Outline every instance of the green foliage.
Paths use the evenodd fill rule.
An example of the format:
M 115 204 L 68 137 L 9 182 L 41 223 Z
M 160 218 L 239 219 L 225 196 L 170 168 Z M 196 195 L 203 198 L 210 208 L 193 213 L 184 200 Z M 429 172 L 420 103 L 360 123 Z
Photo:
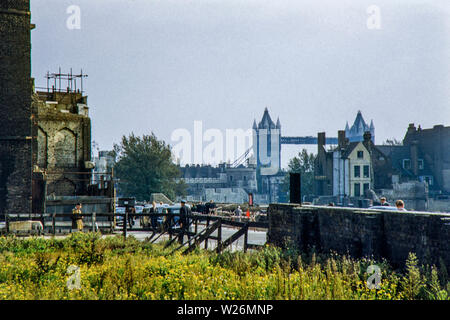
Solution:
M 410 253 L 406 262 L 406 266 L 407 270 L 406 276 L 402 279 L 401 284 L 405 293 L 405 297 L 409 299 L 414 299 L 418 297 L 420 292 L 423 287 L 423 280 L 418 265 L 418 259 L 414 253 Z
M 115 167 L 116 176 L 119 180 L 119 188 L 122 195 L 135 197 L 139 200 L 149 200 L 151 193 L 163 193 L 172 199 L 177 195 L 185 195 L 187 188 L 185 182 L 175 180 L 180 177 L 181 173 L 177 165 L 173 162 L 171 150 L 170 146 L 163 141 L 158 140 L 154 134 L 137 137 L 132 133 L 129 137 L 123 136 L 120 145 L 114 144 L 114 154 L 117 160 Z
M 267 245 L 260 249 L 246 253 L 226 251 L 218 255 L 215 251 L 197 250 L 184 256 L 178 252 L 170 254 L 176 245 L 166 246 L 167 243 L 155 244 L 139 241 L 132 237 L 125 239 L 121 236 L 111 237 L 102 237 L 98 234 L 75 233 L 61 240 L 40 238 L 20 239 L 12 237 L 0 238 L 0 299 L 193 299 L 397 299 L 449 299 L 450 284 L 440 276 L 441 272 L 434 266 L 419 266 L 419 262 L 413 254 L 409 256 L 405 273 L 398 273 L 390 268 L 386 261 L 377 261 L 371 258 L 355 259 L 333 253 L 302 253 L 292 249 L 285 250 Z M 383 271 L 379 289 L 369 289 L 366 284 L 368 278 L 367 267 L 374 263 Z M 69 265 L 79 267 L 81 279 L 81 288 L 69 290 L 67 286 Z
M 316 156 L 311 153 L 309 155 L 306 149 L 302 149 L 302 151 L 296 156 L 289 161 L 287 173 L 285 178 L 281 187 L 282 191 L 289 192 L 289 173 L 301 173 L 301 195 L 310 195 L 314 194 L 314 164 Z

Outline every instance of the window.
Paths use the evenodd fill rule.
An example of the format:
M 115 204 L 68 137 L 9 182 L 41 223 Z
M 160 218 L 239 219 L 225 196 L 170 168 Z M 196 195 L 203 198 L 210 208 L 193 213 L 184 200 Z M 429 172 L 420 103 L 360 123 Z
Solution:
M 361 183 L 355 183 L 354 186 L 354 195 L 355 197 L 359 197 L 361 195 L 360 184 Z
M 425 182 L 430 186 L 433 185 L 433 176 L 421 176 L 420 175 L 419 180 Z
M 354 177 L 360 177 L 360 167 L 359 165 L 355 165 L 354 168 Z
M 365 183 L 363 186 L 364 194 L 365 196 L 366 192 L 370 189 L 370 184 L 369 183 Z
M 363 159 L 364 156 L 364 152 L 362 151 L 357 151 L 357 158 L 362 159 Z
M 370 176 L 370 172 L 369 168 L 370 169 L 369 165 L 364 165 L 363 170 L 363 177 L 365 178 L 369 178 Z
M 411 169 L 411 160 L 409 159 L 403 159 L 403 168 L 407 170 Z
M 423 170 L 424 168 L 424 160 L 422 159 L 418 159 L 418 168 L 419 170 Z

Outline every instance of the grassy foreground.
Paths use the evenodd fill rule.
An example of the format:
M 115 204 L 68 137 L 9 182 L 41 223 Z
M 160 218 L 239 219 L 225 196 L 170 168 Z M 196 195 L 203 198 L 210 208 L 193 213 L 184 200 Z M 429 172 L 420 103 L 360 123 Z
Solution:
M 12 237 L 0 237 L 0 299 L 198 299 L 429 299 L 450 299 L 450 284 L 445 266 L 421 266 L 412 253 L 408 259 L 407 268 L 400 273 L 393 271 L 385 261 L 377 262 L 364 259 L 357 260 L 333 254 L 323 255 L 300 255 L 292 251 L 284 251 L 268 246 L 261 250 L 245 254 L 241 252 L 216 254 L 210 251 L 198 250 L 186 256 L 177 253 L 170 255 L 172 248 L 164 249 L 163 245 L 145 243 L 129 237 L 125 242 L 121 236 L 103 238 L 98 234 L 74 234 L 62 240 L 37 238 L 20 239 Z M 367 267 L 376 263 L 382 271 L 380 289 L 369 289 L 366 284 L 368 278 Z M 79 288 L 68 289 L 77 275 L 70 266 L 78 266 L 80 278 Z

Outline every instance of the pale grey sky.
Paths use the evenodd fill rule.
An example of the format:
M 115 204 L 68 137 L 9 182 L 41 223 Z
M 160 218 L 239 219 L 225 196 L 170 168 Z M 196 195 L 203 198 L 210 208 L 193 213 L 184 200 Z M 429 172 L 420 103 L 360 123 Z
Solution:
M 54 72 L 60 65 L 66 72 L 71 66 L 76 72 L 81 68 L 90 75 L 85 85 L 93 124 L 92 129 L 93 139 L 99 143 L 101 149 L 108 149 L 124 135 L 153 133 L 170 143 L 171 133 L 179 127 L 193 131 L 193 120 L 202 120 L 204 129 L 215 128 L 220 130 L 251 127 L 254 117 L 259 121 L 266 106 L 274 119 L 280 118 L 283 136 L 314 135 L 323 130 L 329 136 L 337 136 L 337 130 L 343 129 L 346 121 L 352 124 L 358 110 L 362 111 L 364 118 L 375 122 L 377 143 L 393 137 L 402 140 L 409 122 L 427 128 L 437 124 L 450 125 L 450 0 L 333 1 L 220 0 L 32 0 L 32 22 L 38 26 L 32 33 L 32 72 L 38 86 L 46 85 L 44 76 L 47 71 Z M 66 11 L 71 4 L 81 8 L 81 30 L 69 30 L 65 24 L 69 16 Z M 374 4 L 380 9 L 381 29 L 368 29 L 367 22 L 369 15 L 366 8 Z M 283 166 L 303 146 L 283 148 L 282 160 Z

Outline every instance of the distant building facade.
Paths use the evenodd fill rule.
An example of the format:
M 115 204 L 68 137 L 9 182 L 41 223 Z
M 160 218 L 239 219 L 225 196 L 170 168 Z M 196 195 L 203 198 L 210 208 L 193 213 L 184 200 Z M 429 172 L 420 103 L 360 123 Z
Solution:
M 377 147 L 391 159 L 392 165 L 392 184 L 413 181 L 426 182 L 431 194 L 450 194 L 450 127 L 445 127 L 442 125 L 437 125 L 429 129 L 416 128 L 414 124 L 410 124 L 403 140 L 403 145 L 379 146 Z
M 333 195 L 341 196 L 360 197 L 373 187 L 373 180 L 371 159 L 371 155 L 362 142 L 351 142 L 342 149 L 333 150 Z
M 338 132 L 338 146 L 327 151 L 325 148 L 325 133 L 318 133 L 318 153 L 315 162 L 315 192 L 316 196 L 327 196 L 335 201 L 342 204 L 351 199 L 356 200 L 360 200 L 368 198 L 372 200 L 374 191 L 377 187 L 383 187 L 386 180 L 377 178 L 376 174 L 377 170 L 387 170 L 389 163 L 388 159 L 374 144 L 372 140 L 371 133 L 367 131 L 363 136 L 363 141 L 358 141 L 350 142 L 346 135 L 346 131 L 343 130 Z
M 319 198 L 343 203 L 345 198 L 377 200 L 377 195 L 383 195 L 392 201 L 403 199 L 409 209 L 422 210 L 429 210 L 429 196 L 434 197 L 434 207 L 444 210 L 450 210 L 450 203 L 439 202 L 438 199 L 447 199 L 450 195 L 450 127 L 437 125 L 430 129 L 415 128 L 414 124 L 410 124 L 401 145 L 375 145 L 370 131 L 364 132 L 362 141 L 351 141 L 346 135 L 348 130 L 338 131 L 338 146 L 327 151 L 325 145 L 325 133 L 318 133 L 318 152 L 315 164 L 315 193 Z M 364 127 L 362 117 L 359 112 L 354 127 Z
M 98 151 L 98 156 L 94 157 L 93 161 L 95 165 L 93 172 L 92 181 L 93 184 L 99 184 L 103 181 L 107 181 L 111 180 L 111 174 L 112 174 L 115 162 L 115 158 L 112 151 L 102 150 L 104 151 Z
M 182 179 L 188 186 L 188 201 L 208 201 L 212 200 L 216 202 L 224 202 L 243 203 L 248 201 L 248 193 L 257 193 L 256 164 L 249 159 L 246 166 L 242 165 L 236 167 L 223 163 L 215 167 L 208 165 L 197 165 L 181 167 Z

